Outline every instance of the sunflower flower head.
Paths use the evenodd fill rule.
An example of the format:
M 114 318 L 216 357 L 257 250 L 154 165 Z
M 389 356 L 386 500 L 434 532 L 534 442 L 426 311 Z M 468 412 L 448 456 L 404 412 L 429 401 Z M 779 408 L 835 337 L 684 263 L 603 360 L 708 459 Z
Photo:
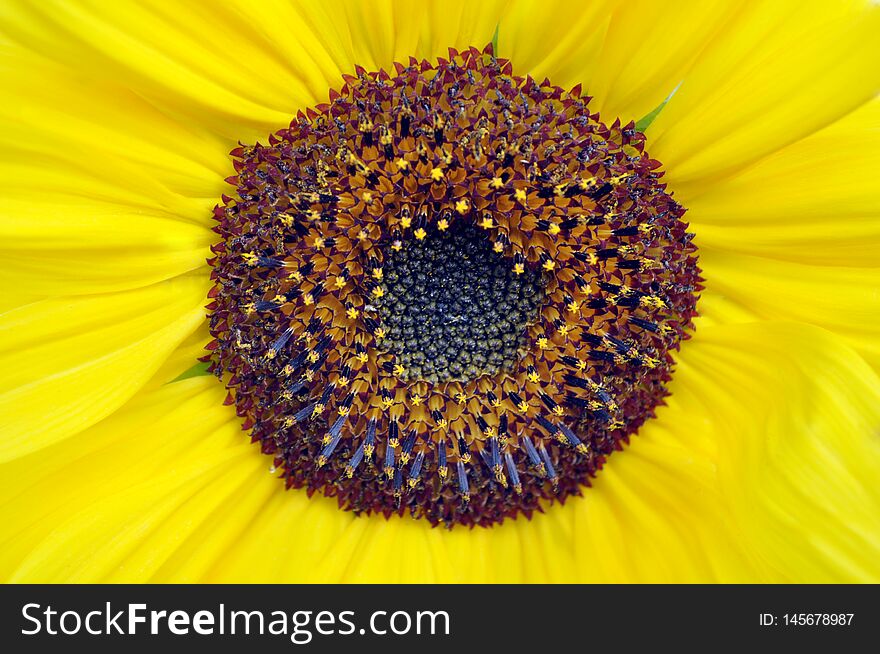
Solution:
M 408 513 L 435 523 L 489 525 L 576 493 L 662 400 L 673 363 L 671 355 L 691 326 L 700 281 L 695 252 L 680 207 L 660 183 L 659 163 L 644 154 L 644 136 L 631 125 L 601 123 L 578 86 L 568 92 L 548 82 L 514 76 L 510 62 L 495 57 L 491 47 L 449 52 L 449 58 L 396 64 L 394 74 L 358 69 L 327 102 L 305 112 L 267 142 L 234 149 L 236 192 L 215 209 L 221 243 L 214 245 L 210 356 L 215 374 L 223 375 L 245 427 L 284 472 L 288 485 L 336 496 L 341 507 L 357 512 Z
M 430 0 L 426 2 L 112 2 L 4 0 L 0 33 L 2 196 L 0 442 L 0 573 L 7 582 L 237 583 L 874 582 L 880 580 L 880 266 L 880 6 L 874 0 L 651 1 Z

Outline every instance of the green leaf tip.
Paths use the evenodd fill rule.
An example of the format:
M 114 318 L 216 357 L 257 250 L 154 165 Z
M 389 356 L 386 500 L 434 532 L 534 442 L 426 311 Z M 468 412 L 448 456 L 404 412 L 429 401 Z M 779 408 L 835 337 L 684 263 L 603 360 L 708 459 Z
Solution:
M 681 85 L 682 82 L 680 82 L 661 103 L 651 111 L 636 122 L 635 127 L 638 131 L 643 132 L 650 126 L 677 91 Z
M 208 370 L 209 366 L 209 362 L 199 362 L 194 365 L 169 382 L 167 383 L 172 383 L 199 376 L 204 376 L 210 374 Z

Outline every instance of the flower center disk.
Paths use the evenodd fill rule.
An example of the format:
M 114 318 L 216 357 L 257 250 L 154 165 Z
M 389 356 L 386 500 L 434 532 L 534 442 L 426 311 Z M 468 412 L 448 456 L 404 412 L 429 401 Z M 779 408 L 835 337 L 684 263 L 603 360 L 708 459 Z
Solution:
M 341 507 L 358 513 L 407 514 L 437 523 L 489 526 L 520 514 L 529 516 L 546 502 L 577 494 L 662 402 L 674 363 L 671 354 L 691 330 L 701 279 L 683 209 L 666 191 L 657 162 L 644 153 L 644 137 L 631 124 L 602 124 L 578 86 L 570 91 L 514 75 L 509 62 L 472 48 L 432 63 L 414 60 L 395 66 L 395 74 L 358 69 L 326 103 L 306 111 L 264 143 L 233 150 L 235 192 L 214 209 L 220 241 L 213 246 L 209 358 L 212 371 L 224 380 L 245 428 L 283 472 L 288 486 L 336 497 Z
M 543 293 L 540 274 L 531 270 L 525 275 L 516 275 L 509 260 L 494 252 L 488 240 L 473 227 L 463 227 L 450 234 L 441 232 L 422 240 L 410 240 L 388 253 L 384 269 L 383 294 L 377 301 L 386 335 L 384 345 L 403 366 L 402 380 L 411 382 L 422 380 L 432 383 L 455 381 L 466 382 L 481 376 L 512 370 L 529 343 L 525 327 L 536 320 Z

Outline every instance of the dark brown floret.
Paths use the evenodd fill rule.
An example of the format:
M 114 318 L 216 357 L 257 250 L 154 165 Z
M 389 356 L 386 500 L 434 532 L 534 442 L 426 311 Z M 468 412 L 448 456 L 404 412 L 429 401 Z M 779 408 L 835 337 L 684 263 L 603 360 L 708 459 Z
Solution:
M 308 110 L 263 145 L 242 146 L 233 151 L 236 193 L 215 210 L 221 242 L 214 246 L 210 358 L 214 373 L 224 377 L 244 426 L 283 470 L 288 485 L 337 497 L 341 507 L 357 512 L 408 513 L 436 524 L 490 525 L 580 492 L 613 451 L 620 448 L 662 402 L 673 365 L 671 353 L 689 333 L 701 280 L 683 210 L 664 189 L 658 162 L 644 154 L 644 136 L 631 125 L 603 125 L 578 87 L 571 91 L 511 74 L 511 65 L 487 50 L 451 51 L 448 59 L 397 64 L 395 74 L 360 70 L 325 104 Z

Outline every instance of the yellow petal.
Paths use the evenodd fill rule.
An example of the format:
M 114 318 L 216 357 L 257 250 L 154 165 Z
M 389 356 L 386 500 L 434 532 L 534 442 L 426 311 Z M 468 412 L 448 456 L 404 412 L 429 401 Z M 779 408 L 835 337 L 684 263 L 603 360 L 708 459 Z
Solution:
M 213 241 L 211 208 L 224 188 L 221 171 L 228 166 L 225 145 L 201 140 L 128 90 L 91 83 L 47 63 L 20 56 L 13 57 L 4 49 L 0 64 L 3 85 L 17 101 L 0 105 L 0 192 L 4 199 L 0 212 L 0 287 L 31 295 L 79 294 L 121 290 L 154 283 L 202 266 Z
M 500 15 L 500 3 L 449 2 L 432 6 L 408 3 L 238 2 L 192 2 L 179 7 L 156 1 L 140 3 L 126 2 L 89 5 L 70 3 L 52 7 L 23 2 L 5 3 L 1 14 L 8 35 L 19 45 L 62 63 L 71 62 L 100 80 L 130 89 L 186 124 L 203 126 L 234 141 L 253 141 L 287 124 L 295 111 L 327 99 L 328 88 L 340 86 L 342 72 L 352 72 L 356 63 L 366 67 L 389 66 L 394 57 L 445 54 L 446 47 L 488 43 Z
M 203 322 L 207 282 L 202 274 L 179 278 L 134 291 L 83 297 L 49 299 L 24 306 L 0 315 L 0 330 L 4 335 L 0 359 L 4 372 L 0 387 L 0 460 L 6 460 L 50 445 L 95 423 L 111 413 L 135 393 L 156 371 L 171 351 Z
M 0 285 L 0 288 L 3 288 L 3 292 L 0 296 L 0 314 L 16 308 L 39 300 L 44 299 L 42 296 L 19 292 L 8 286 Z
M 151 216 L 131 206 L 99 203 L 89 199 L 55 197 L 35 201 L 24 198 L 8 199 L 0 211 L 0 288 L 17 290 L 28 295 L 70 295 L 122 290 L 151 284 L 196 269 L 205 269 L 205 257 L 211 255 L 208 247 L 214 239 L 208 229 L 159 216 Z
M 72 66 L 73 62 L 54 63 L 21 47 L 9 46 L 0 51 L 0 75 L 7 93 L 16 101 L 0 105 L 0 137 L 4 145 L 3 161 L 12 169 L 14 164 L 39 165 L 41 169 L 52 163 L 75 178 L 68 184 L 53 178 L 40 184 L 41 176 L 33 169 L 30 184 L 51 192 L 56 184 L 69 193 L 85 195 L 89 188 L 80 189 L 76 182 L 90 180 L 101 192 L 96 195 L 105 200 L 117 199 L 112 186 L 131 193 L 125 199 L 131 201 L 153 200 L 168 214 L 179 214 L 183 220 L 199 220 L 199 216 L 185 216 L 196 206 L 187 199 L 214 199 L 224 186 L 223 179 L 231 168 L 226 157 L 231 146 L 228 142 L 210 134 L 197 124 L 189 126 L 159 110 L 122 81 L 102 80 L 95 72 Z M 203 216 L 200 224 L 208 224 L 210 216 Z M 9 191 L 15 191 L 16 185 L 9 183 Z
M 738 3 L 729 1 L 659 3 L 645 0 L 622 3 L 615 13 L 606 35 L 601 54 L 591 73 L 587 91 L 596 98 L 596 106 L 607 123 L 619 116 L 623 122 L 640 119 L 666 99 L 678 86 L 706 48 L 712 44 L 738 9 Z
M 207 320 L 205 320 L 171 352 L 145 387 L 153 388 L 170 382 L 197 366 L 201 366 L 202 372 L 206 371 L 207 365 L 197 360 L 209 353 L 205 349 L 211 340 Z
M 584 91 L 590 92 L 590 73 L 595 70 L 612 17 L 613 10 L 619 3 L 615 1 L 583 3 L 575 11 L 569 2 L 552 2 L 547 3 L 515 2 L 502 15 L 499 26 L 499 55 L 511 59 L 517 75 L 529 74 L 539 80 L 549 75 L 552 83 L 570 87 L 580 82 L 586 82 Z
M 876 291 L 880 286 L 880 268 L 824 267 L 745 255 L 703 247 L 700 251 L 700 261 L 707 287 L 706 299 L 713 295 L 734 303 L 741 308 L 740 318 L 747 320 L 769 320 L 798 321 L 820 326 L 835 333 L 858 351 L 873 365 L 880 365 L 880 324 L 876 318 L 880 313 L 880 297 Z
M 880 219 L 880 181 L 876 172 L 880 169 L 880 101 L 874 100 L 831 125 L 771 155 L 730 177 L 701 189 L 690 189 L 689 194 L 679 194 L 679 199 L 688 209 L 688 217 L 701 246 L 813 265 L 846 266 L 876 266 L 880 256 L 880 234 L 876 225 Z
M 160 393 L 144 393 L 110 418 L 79 434 L 45 449 L 5 464 L 0 489 L 4 510 L 2 569 L 6 577 L 17 567 L 20 577 L 61 580 L 86 579 L 146 579 L 183 539 L 188 525 L 195 528 L 194 514 L 205 514 L 218 502 L 233 502 L 227 495 L 242 478 L 226 476 L 227 471 L 242 469 L 234 464 L 251 448 L 234 419 L 234 414 L 221 405 L 225 392 L 215 378 L 201 377 L 163 386 Z M 164 534 L 162 542 L 140 550 L 149 540 L 150 530 L 157 528 Z M 179 517 L 183 524 L 174 524 L 172 514 Z
M 700 56 L 679 89 L 648 130 L 650 154 L 665 163 L 671 188 L 686 193 L 719 179 L 831 123 L 873 97 L 880 88 L 880 41 L 875 37 L 880 29 L 880 7 L 861 0 L 834 2 L 783 1 L 762 3 L 748 2 L 721 35 Z
M 152 6 L 130 2 L 89 4 L 74 2 L 52 6 L 4 2 L 3 20 L 8 36 L 18 43 L 59 63 L 75 62 L 76 69 L 87 71 L 93 79 L 115 83 L 153 100 L 166 112 L 203 113 L 203 125 L 222 128 L 230 118 L 245 123 L 261 122 L 282 125 L 289 119 L 284 104 L 291 101 L 302 87 L 285 67 L 259 46 L 260 37 L 242 38 L 237 34 L 252 34 L 245 25 L 236 22 L 234 12 L 220 8 L 210 12 L 207 5 L 192 4 L 173 10 L 162 2 Z
M 458 0 L 447 2 L 413 3 L 402 0 L 393 2 L 307 3 L 304 7 L 310 25 L 320 17 L 334 22 L 342 36 L 342 42 L 350 45 L 348 57 L 351 65 L 359 64 L 365 67 L 389 67 L 393 61 L 406 62 L 410 56 L 429 58 L 446 55 L 449 47 L 461 48 L 475 46 L 481 48 L 490 42 L 496 26 L 503 16 L 506 3 L 498 0 L 477 3 Z
M 880 490 L 875 482 L 880 456 L 880 380 L 861 358 L 827 331 L 796 324 L 755 323 L 708 330 L 684 347 L 672 402 L 702 411 L 714 436 L 721 506 L 738 543 L 748 558 L 755 578 L 791 582 L 876 582 L 880 579 Z M 682 433 L 680 440 L 687 440 L 692 434 Z
M 637 120 L 655 108 L 679 85 L 695 62 L 712 43 L 737 11 L 740 3 L 729 1 L 657 3 L 649 0 L 594 2 L 584 4 L 575 9 L 565 0 L 536 3 L 525 0 L 514 4 L 502 17 L 500 25 L 500 48 L 502 56 L 511 58 L 517 74 L 530 74 L 539 79 L 546 77 L 553 83 L 568 89 L 579 83 L 594 100 L 591 106 L 609 123 L 619 116 L 623 122 Z

